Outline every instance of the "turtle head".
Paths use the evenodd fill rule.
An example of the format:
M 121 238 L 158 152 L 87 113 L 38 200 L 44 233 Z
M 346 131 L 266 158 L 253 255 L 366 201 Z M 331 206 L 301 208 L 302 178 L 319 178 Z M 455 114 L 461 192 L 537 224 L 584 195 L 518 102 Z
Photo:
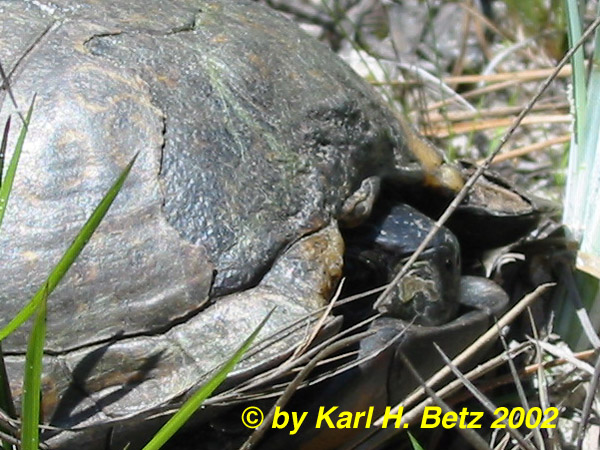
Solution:
M 398 204 L 390 207 L 378 207 L 369 221 L 359 227 L 346 231 L 345 236 L 347 245 L 346 264 L 348 275 L 348 283 L 357 282 L 362 285 L 356 287 L 356 292 L 389 283 L 416 249 L 433 225 L 433 221 L 408 205 Z M 442 228 L 428 247 L 392 291 L 382 306 L 390 316 L 424 325 L 439 325 L 452 319 L 457 313 L 461 269 L 460 260 L 460 247 L 457 239 L 448 229 Z
M 498 247 L 512 242 L 525 235 L 534 228 L 542 217 L 556 211 L 556 207 L 527 193 L 520 190 L 488 168 L 476 181 L 467 195 L 454 212 L 447 225 L 458 237 L 466 252 Z M 398 117 L 399 125 L 403 135 L 403 148 L 396 152 L 397 174 L 387 179 L 383 189 L 387 191 L 382 195 L 390 195 L 398 201 L 406 202 L 431 217 L 439 217 L 445 209 L 464 186 L 466 181 L 476 171 L 477 167 L 467 162 L 461 161 L 455 164 L 445 161 L 442 151 L 421 135 L 402 118 Z

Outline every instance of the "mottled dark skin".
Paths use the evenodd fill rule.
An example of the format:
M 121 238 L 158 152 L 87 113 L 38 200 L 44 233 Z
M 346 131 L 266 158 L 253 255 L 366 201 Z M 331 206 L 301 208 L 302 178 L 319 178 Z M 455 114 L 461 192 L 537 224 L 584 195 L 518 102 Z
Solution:
M 433 224 L 433 220 L 407 205 L 399 204 L 379 207 L 368 221 L 362 225 L 347 231 L 344 236 L 348 248 L 345 255 L 348 272 L 348 284 L 361 283 L 352 290 L 364 291 L 389 283 L 431 229 Z M 457 238 L 444 226 L 395 289 L 384 307 L 392 316 L 427 326 L 441 325 L 455 318 L 458 308 L 459 288 L 461 267 L 460 260 L 460 248 Z M 359 283 L 362 275 L 363 282 Z

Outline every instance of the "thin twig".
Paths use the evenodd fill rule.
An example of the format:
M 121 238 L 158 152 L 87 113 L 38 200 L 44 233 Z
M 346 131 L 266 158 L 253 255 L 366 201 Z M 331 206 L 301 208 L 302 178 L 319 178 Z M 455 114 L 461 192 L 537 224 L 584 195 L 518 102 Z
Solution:
M 440 138 L 444 138 L 453 135 L 469 133 L 476 131 L 480 131 L 488 129 L 494 129 L 507 127 L 512 123 L 514 119 L 510 117 L 499 118 L 476 121 L 461 122 L 453 124 L 449 123 L 435 127 L 429 127 L 423 132 L 427 136 L 434 136 Z M 572 121 L 572 116 L 569 114 L 559 115 L 561 114 L 554 114 L 550 115 L 531 115 L 523 119 L 520 125 L 546 124 L 561 123 L 570 124 Z
M 502 72 L 490 74 L 476 74 L 449 76 L 445 76 L 441 78 L 442 82 L 448 84 L 477 84 L 483 82 L 491 83 L 509 81 L 514 81 L 521 83 L 531 81 L 535 81 L 546 78 L 552 75 L 556 78 L 569 78 L 572 74 L 572 68 L 570 64 L 566 64 L 561 67 L 558 73 L 554 75 L 556 68 L 552 68 L 530 69 L 512 72 Z M 386 82 L 374 81 L 370 83 L 375 86 L 404 85 L 402 86 L 419 83 L 417 80 L 409 81 L 403 81 L 399 80 Z
M 531 328 L 534 338 L 533 343 L 536 350 L 535 356 L 538 367 L 537 373 L 538 385 L 538 389 L 537 389 L 540 405 L 543 411 L 546 411 L 550 404 L 548 393 L 548 385 L 545 372 L 542 369 L 542 351 L 540 343 L 540 339 L 536 324 L 530 308 L 528 306 L 527 310 Z M 526 411 L 529 411 L 529 405 L 522 389 L 522 386 L 519 378 L 515 376 L 515 382 L 522 400 L 522 405 Z M 540 431 L 536 426 L 534 437 L 535 435 L 540 450 L 545 450 L 543 439 Z M 511 371 L 516 373 L 516 369 L 514 366 L 514 362 L 511 361 Z
M 330 313 L 340 296 L 342 291 L 345 279 L 342 279 L 338 286 L 336 291 L 334 295 L 329 302 L 327 308 L 324 310 L 316 324 L 314 326 L 310 335 L 306 338 L 304 342 L 299 345 L 294 352 L 290 358 L 293 359 L 304 352 L 311 344 L 317 336 L 323 327 L 327 319 L 330 315 Z
M 533 152 L 545 149 L 552 146 L 569 142 L 571 138 L 570 134 L 555 137 L 544 141 L 510 150 L 498 155 L 492 160 L 492 164 L 499 163 L 511 159 L 527 155 Z M 484 159 L 478 160 L 477 164 L 483 163 Z
M 495 107 L 487 109 L 482 109 L 475 112 L 467 111 L 448 111 L 443 114 L 436 112 L 430 112 L 427 119 L 432 122 L 444 122 L 448 120 L 455 122 L 458 121 L 475 120 L 492 117 L 503 117 L 510 115 L 518 114 L 522 108 L 521 104 L 516 106 Z M 532 111 L 546 111 L 550 110 L 555 112 L 561 110 L 568 111 L 569 107 L 568 102 L 557 102 L 537 103 L 532 109 Z

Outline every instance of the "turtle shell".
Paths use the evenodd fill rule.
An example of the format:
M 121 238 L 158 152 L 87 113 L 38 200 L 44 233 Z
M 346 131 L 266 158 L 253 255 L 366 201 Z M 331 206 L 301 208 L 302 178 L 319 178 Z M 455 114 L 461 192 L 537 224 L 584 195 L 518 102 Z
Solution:
M 0 1 L 0 57 L 19 108 L 24 108 L 36 93 L 35 109 L 0 237 L 0 327 L 16 314 L 40 285 L 116 177 L 135 153 L 140 155 L 117 200 L 79 258 L 49 299 L 44 413 L 54 424 L 71 426 L 126 417 L 189 391 L 205 372 L 222 362 L 274 305 L 278 307 L 268 325 L 270 331 L 319 308 L 330 295 L 341 272 L 343 245 L 336 224 L 345 210 L 345 204 L 367 178 L 375 176 L 416 184 L 426 178 L 420 160 L 405 145 L 405 130 L 377 95 L 334 54 L 276 13 L 251 1 L 78 0 Z M 23 327 L 3 341 L 9 368 L 22 366 L 28 327 Z M 16 108 L 6 90 L 0 91 L 1 124 Z M 290 346 L 282 342 L 253 364 L 268 362 Z
M 397 121 L 365 83 L 325 48 L 278 15 L 251 2 L 205 1 L 165 2 L 8 2 L 0 2 L 2 35 L 0 54 L 19 106 L 25 107 L 36 92 L 35 110 L 0 241 L 3 317 L 12 317 L 37 288 L 123 167 L 139 151 L 139 161 L 106 219 L 48 305 L 48 349 L 57 352 L 101 341 L 119 334 L 155 333 L 200 308 L 208 298 L 239 291 L 258 283 L 281 251 L 300 237 L 320 229 L 339 216 L 343 203 L 367 176 L 398 170 L 417 178 L 421 165 L 405 148 Z M 8 340 L 12 349 L 24 349 L 25 333 L 18 332 Z M 13 111 L 6 92 L 2 92 L 2 120 Z

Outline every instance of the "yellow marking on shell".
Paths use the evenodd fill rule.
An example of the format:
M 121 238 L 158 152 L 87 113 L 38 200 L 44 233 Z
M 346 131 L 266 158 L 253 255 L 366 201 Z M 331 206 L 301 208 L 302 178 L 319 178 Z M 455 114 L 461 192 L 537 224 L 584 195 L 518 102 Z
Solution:
M 83 106 L 86 109 L 94 113 L 103 113 L 109 110 L 110 105 L 101 105 L 97 103 L 93 103 L 89 102 L 87 98 L 80 94 L 76 94 L 75 97 L 78 104 Z
M 312 78 L 319 79 L 319 80 L 323 79 L 324 75 L 323 73 L 317 70 L 313 69 L 309 69 L 307 72 Z
M 100 273 L 99 266 L 95 263 L 88 266 L 83 279 L 83 283 L 86 284 L 93 282 L 97 279 Z M 84 303 L 86 302 L 82 302 L 80 303 Z
M 145 96 L 140 96 L 138 91 L 144 91 L 144 82 L 136 76 L 131 76 L 130 72 L 119 73 L 117 70 L 111 70 L 105 66 L 96 66 L 90 63 L 85 63 L 73 68 L 74 78 L 70 82 L 75 82 L 79 79 L 93 80 L 97 82 L 106 85 L 111 81 L 129 88 L 130 93 L 126 93 L 95 99 L 91 99 L 86 92 L 76 94 L 75 96 L 79 105 L 92 112 L 97 113 L 102 113 L 107 111 L 116 103 L 124 99 L 131 99 L 136 103 L 145 102 Z M 71 91 L 78 92 L 77 87 Z
M 88 110 L 94 113 L 104 113 L 110 110 L 117 104 L 129 100 L 136 104 L 140 103 L 140 96 L 133 93 L 126 92 L 115 95 L 104 97 L 104 98 L 102 103 L 98 102 L 93 103 L 86 99 L 82 96 L 78 94 L 77 98 L 80 104 Z
M 89 311 L 90 309 L 87 303 L 82 301 L 83 302 L 76 302 L 75 305 L 75 314 L 78 316 L 83 315 Z
M 139 363 L 139 368 L 122 367 L 121 369 L 106 372 L 99 376 L 89 380 L 86 383 L 86 389 L 91 392 L 100 392 L 103 390 L 116 387 L 121 387 L 129 383 L 139 383 L 151 377 L 150 374 L 143 370 L 143 364 Z
M 22 194 L 25 200 L 24 203 L 27 203 L 31 208 L 38 207 L 43 202 L 40 200 L 40 196 L 33 191 L 32 191 L 27 192 Z
M 82 140 L 86 140 L 86 136 L 78 130 L 74 129 L 69 129 L 64 131 L 58 140 L 57 145 L 61 147 L 65 147 L 73 143 L 78 143 L 82 141 Z
M 42 419 L 48 420 L 52 415 L 55 411 L 60 401 L 60 395 L 59 388 L 56 382 L 51 378 L 47 376 L 42 376 L 42 390 L 41 401 Z
M 39 255 L 37 252 L 31 251 L 27 250 L 29 251 L 26 251 L 22 252 L 21 256 L 28 262 L 37 262 L 39 259 Z
M 96 179 L 100 178 L 100 173 L 97 166 L 86 165 L 83 171 L 83 176 L 80 178 L 89 179 Z
M 247 55 L 249 61 L 255 69 L 259 71 L 261 76 L 265 78 L 269 76 L 270 71 L 270 67 L 266 64 L 263 58 L 255 53 L 251 53 Z
M 166 85 L 171 88 L 173 88 L 177 87 L 177 81 L 170 77 L 166 75 L 162 74 L 157 74 L 156 77 L 157 81 L 158 81 Z
M 229 37 L 224 34 L 216 34 L 211 40 L 211 42 L 216 43 L 225 43 L 229 42 Z
M 112 27 L 108 27 L 105 25 L 96 24 L 89 22 L 87 27 L 82 30 L 86 31 L 80 31 L 73 42 L 73 49 L 77 52 L 88 55 L 92 53 L 90 49 L 86 44 L 88 43 L 90 36 L 105 36 L 116 35 L 122 32 L 123 28 Z M 123 22 L 127 19 L 120 17 L 120 21 Z
M 83 54 L 90 54 L 90 53 L 89 49 L 85 46 L 86 41 L 78 41 L 73 45 L 73 49 L 77 52 Z
M 300 78 L 298 74 L 294 71 L 289 71 L 287 77 L 288 75 L 288 79 L 292 82 L 295 82 Z
M 90 63 L 83 63 L 73 68 L 80 74 L 89 73 L 97 73 L 101 77 L 106 77 L 123 84 L 128 85 L 134 89 L 138 89 L 141 83 L 139 82 L 137 77 L 133 77 L 130 75 L 123 75 L 126 74 L 130 74 L 130 72 L 119 73 L 116 69 L 112 70 L 106 66 L 100 66 Z M 94 80 L 94 77 L 83 76 L 82 79 Z
M 342 266 L 340 257 L 344 252 L 344 242 L 336 228 L 325 235 L 314 236 L 308 243 L 309 245 L 305 248 L 307 258 L 320 258 L 325 276 L 322 279 L 323 283 L 320 286 L 320 294 L 325 300 L 330 298 L 342 275 Z
M 58 152 L 64 155 L 84 153 L 85 149 L 89 149 L 89 136 L 76 129 L 66 129 L 61 133 L 56 142 L 56 148 Z M 60 180 L 61 184 L 61 189 L 64 191 L 72 190 L 83 184 L 87 180 L 98 177 L 98 172 L 87 165 L 84 168 L 84 176 L 70 177 L 65 177 Z
M 208 11 L 213 12 L 220 12 L 222 9 L 222 5 L 221 5 L 217 3 L 212 3 L 214 4 L 210 4 L 203 6 L 203 10 L 204 8 Z
M 129 24 L 141 26 L 147 22 L 148 18 L 147 13 L 138 13 L 136 14 L 128 14 L 127 16 L 123 15 L 124 16 L 119 17 L 119 21 L 125 24 Z
M 255 53 L 249 53 L 247 56 L 249 60 L 253 65 L 262 66 L 264 63 L 264 59 Z

